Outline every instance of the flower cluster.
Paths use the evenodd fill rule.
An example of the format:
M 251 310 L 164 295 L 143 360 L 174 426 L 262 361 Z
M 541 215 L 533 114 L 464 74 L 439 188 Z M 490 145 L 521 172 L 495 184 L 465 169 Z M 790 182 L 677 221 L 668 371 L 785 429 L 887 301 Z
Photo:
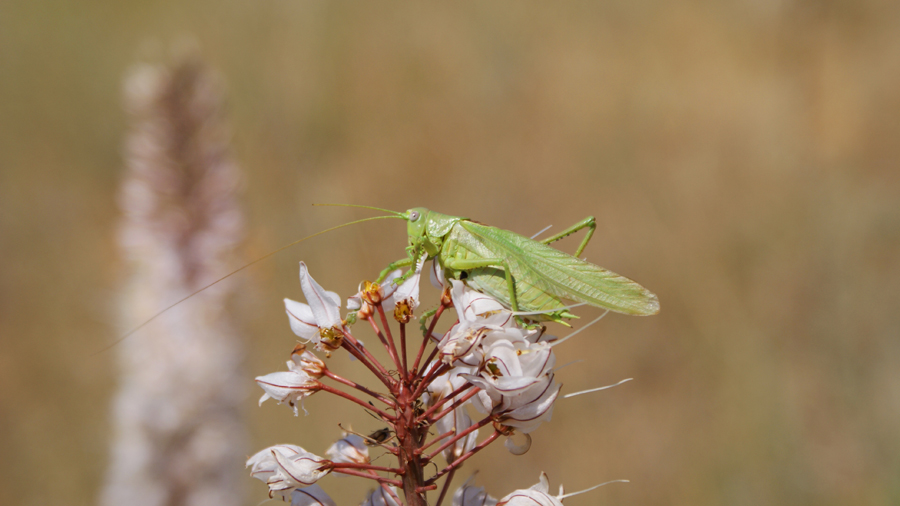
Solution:
M 408 348 L 407 326 L 415 317 L 419 303 L 419 285 L 425 261 L 423 256 L 407 274 L 398 270 L 386 274 L 379 283 L 365 282 L 347 302 L 348 315 L 341 317 L 341 299 L 336 293 L 325 290 L 311 277 L 305 264 L 300 263 L 300 281 L 307 303 L 284 300 L 292 331 L 304 341 L 293 349 L 286 370 L 255 378 L 264 391 L 260 403 L 270 398 L 290 406 L 297 416 L 305 398 L 323 390 L 355 403 L 382 420 L 387 427 L 368 436 L 349 430 L 325 452 L 327 459 L 315 455 L 296 445 L 277 445 L 261 451 L 246 461 L 253 476 L 267 483 L 270 497 L 290 498 L 292 505 L 325 505 L 334 504 L 316 482 L 329 473 L 372 479 L 378 485 L 361 504 L 392 506 L 425 506 L 428 492 L 439 488 L 436 482 L 445 477 L 436 504 L 444 501 L 452 475 L 470 458 L 501 437 L 507 438 L 506 446 L 514 455 L 527 452 L 533 431 L 550 418 L 562 386 L 555 380 L 553 345 L 560 342 L 542 328 L 525 321 L 496 300 L 469 287 L 463 280 L 445 279 L 436 262 L 431 270 L 431 280 L 442 292 L 440 306 L 419 316 L 422 332 L 417 353 Z M 559 506 L 564 495 L 550 496 L 545 474 L 538 484 L 526 490 L 518 490 L 497 501 L 480 488 L 465 484 L 452 495 L 453 506 L 530 505 Z M 306 349 L 307 343 L 326 356 L 343 348 L 378 379 L 377 388 L 356 383 L 331 371 L 320 358 Z M 386 366 L 354 335 L 353 330 L 360 325 L 370 327 L 390 360 Z M 373 448 L 395 456 L 397 467 L 375 466 L 369 454 Z M 442 334 L 434 331 L 440 317 L 455 313 L 456 320 Z M 428 477 L 427 471 L 439 455 L 447 464 Z M 515 433 L 524 434 L 526 442 L 518 446 L 512 442 Z M 388 322 L 389 315 L 399 327 L 398 339 Z M 479 432 L 488 426 L 492 433 L 479 440 Z M 342 388 L 323 383 L 327 378 Z M 469 406 L 481 416 L 472 417 Z

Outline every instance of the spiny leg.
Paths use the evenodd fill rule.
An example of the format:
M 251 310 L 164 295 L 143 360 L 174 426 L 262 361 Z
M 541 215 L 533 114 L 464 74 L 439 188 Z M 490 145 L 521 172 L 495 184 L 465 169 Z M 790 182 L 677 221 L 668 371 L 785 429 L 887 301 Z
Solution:
M 570 227 L 555 235 L 546 239 L 539 241 L 546 245 L 564 238 L 584 228 L 589 228 L 583 240 L 573 256 L 579 257 L 591 238 L 596 228 L 596 221 L 593 216 L 589 216 Z
M 469 259 L 461 259 L 451 258 L 443 261 L 444 267 L 455 270 L 463 270 L 467 271 L 479 268 L 488 267 L 501 267 L 504 271 L 510 298 L 510 304 L 513 311 L 518 312 L 518 305 L 514 282 L 508 263 L 505 259 L 495 258 Z
M 381 271 L 378 277 L 375 282 L 380 284 L 386 277 L 389 273 L 399 268 L 408 266 L 412 265 L 413 261 L 409 258 L 405 258 L 400 260 L 393 262 L 387 266 L 384 270 Z
M 426 311 L 420 316 L 419 315 L 420 327 L 423 335 L 430 339 L 430 336 L 426 336 L 428 329 L 428 318 L 434 316 L 437 312 L 437 308 L 433 308 Z

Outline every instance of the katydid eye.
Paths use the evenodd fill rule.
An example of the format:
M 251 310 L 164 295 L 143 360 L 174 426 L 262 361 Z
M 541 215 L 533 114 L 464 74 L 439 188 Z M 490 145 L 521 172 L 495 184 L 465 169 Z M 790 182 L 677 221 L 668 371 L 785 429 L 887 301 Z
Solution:
M 417 221 L 420 215 L 419 212 L 415 211 L 411 211 L 409 217 L 410 215 L 410 221 Z

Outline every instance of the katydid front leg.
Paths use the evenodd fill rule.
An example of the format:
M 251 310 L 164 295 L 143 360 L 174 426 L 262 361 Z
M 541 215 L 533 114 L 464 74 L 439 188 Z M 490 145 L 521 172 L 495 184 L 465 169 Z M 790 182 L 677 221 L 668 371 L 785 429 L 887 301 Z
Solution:
M 375 282 L 381 284 L 388 274 L 398 268 L 404 267 L 412 265 L 413 260 L 409 258 L 406 258 L 393 262 L 387 266 L 384 270 L 381 271 L 378 277 Z M 410 274 L 411 270 L 398 279 L 399 283 L 401 283 L 406 280 L 402 278 L 408 278 Z
M 579 257 L 591 238 L 596 228 L 596 219 L 592 216 L 590 216 L 557 234 L 549 238 L 539 241 L 544 244 L 548 244 L 562 239 L 584 228 L 588 228 L 589 229 L 580 245 L 573 256 Z

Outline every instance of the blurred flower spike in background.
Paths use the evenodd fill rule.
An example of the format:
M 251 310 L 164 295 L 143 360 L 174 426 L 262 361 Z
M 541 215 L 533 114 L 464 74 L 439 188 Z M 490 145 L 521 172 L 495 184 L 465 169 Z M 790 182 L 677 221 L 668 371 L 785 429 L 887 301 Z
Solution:
M 300 504 L 333 504 L 319 480 L 332 473 L 375 481 L 377 487 L 363 500 L 362 505 L 409 506 L 441 505 L 448 498 L 453 506 L 522 505 L 558 506 L 566 495 L 549 495 L 546 474 L 531 489 L 514 491 L 497 502 L 483 489 L 469 486 L 471 479 L 447 498 L 453 475 L 473 456 L 503 436 L 510 453 L 517 456 L 529 451 L 532 433 L 550 419 L 562 385 L 555 381 L 553 342 L 563 342 L 527 320 L 520 321 L 499 302 L 453 279 L 446 283 L 434 264 L 432 282 L 441 291 L 440 306 L 417 317 L 414 312 L 419 306 L 419 284 L 425 261 L 423 256 L 406 275 L 399 270 L 389 273 L 381 284 L 364 281 L 358 293 L 347 300 L 348 315 L 342 320 L 339 294 L 324 289 L 311 276 L 305 263 L 300 263 L 300 284 L 308 303 L 285 300 L 289 323 L 296 335 L 304 340 L 293 349 L 286 371 L 272 373 L 255 378 L 264 392 L 260 403 L 270 398 L 289 405 L 296 415 L 304 399 L 323 390 L 358 405 L 388 427 L 368 436 L 349 430 L 325 451 L 330 461 L 292 444 L 277 445 L 260 451 L 246 462 L 253 476 L 268 484 L 269 495 Z M 341 348 L 372 373 L 374 381 L 368 385 L 349 380 L 331 370 L 306 347 L 308 343 L 327 357 Z M 356 330 L 373 332 L 383 348 L 376 352 L 388 361 L 381 361 L 356 337 Z M 447 314 L 457 318 L 442 335 L 435 330 L 439 320 Z M 375 465 L 376 459 L 387 454 L 397 464 Z M 422 332 L 409 332 L 408 325 L 413 319 L 421 319 L 414 328 Z M 516 433 L 524 434 L 525 444 L 513 443 Z M 471 405 L 480 415 L 473 420 L 467 408 Z M 487 427 L 491 432 L 479 440 L 479 432 Z M 447 462 L 442 468 L 435 462 L 439 455 Z M 427 494 L 433 490 L 438 498 L 430 503 Z M 503 484 L 490 484 L 489 488 L 502 489 Z M 372 458 L 371 448 L 380 454 Z

